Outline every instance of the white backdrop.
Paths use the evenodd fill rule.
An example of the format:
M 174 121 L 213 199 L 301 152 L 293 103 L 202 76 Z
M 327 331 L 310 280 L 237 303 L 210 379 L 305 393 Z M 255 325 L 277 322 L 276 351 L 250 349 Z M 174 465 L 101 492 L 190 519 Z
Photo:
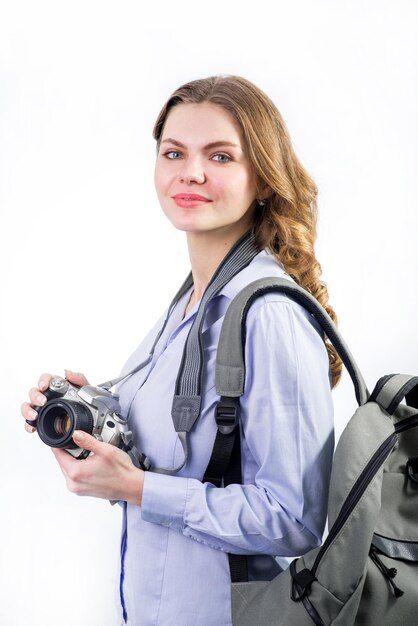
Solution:
M 124 362 L 166 304 L 189 268 L 183 235 L 174 231 L 161 215 L 153 185 L 154 146 L 150 131 L 159 109 L 174 88 L 188 80 L 217 73 L 239 73 L 256 83 L 274 99 L 286 121 L 299 156 L 318 184 L 321 214 L 318 253 L 342 330 L 371 387 L 379 376 L 390 372 L 418 373 L 417 295 L 416 288 L 418 218 L 415 206 L 418 147 L 417 111 L 418 5 L 414 0 L 344 1 L 281 0 L 252 2 L 215 0 L 201 4 L 193 0 L 144 4 L 131 1 L 75 0 L 71 2 L 4 0 L 0 3 L 0 136 L 1 406 L 0 623 L 9 626 L 116 626 L 116 592 L 120 509 L 105 502 L 69 494 L 51 452 L 35 437 L 24 433 L 18 407 L 43 370 L 61 374 L 64 367 L 83 372 L 96 383 L 117 375 Z M 334 394 L 338 433 L 356 405 L 347 374 Z

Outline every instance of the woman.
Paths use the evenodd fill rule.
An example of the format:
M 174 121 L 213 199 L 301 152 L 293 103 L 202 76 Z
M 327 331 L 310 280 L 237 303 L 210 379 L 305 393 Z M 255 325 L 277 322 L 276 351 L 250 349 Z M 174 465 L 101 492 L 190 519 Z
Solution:
M 184 345 L 206 287 L 225 256 L 247 231 L 252 231 L 259 253 L 210 300 L 203 328 L 204 370 L 202 411 L 190 435 L 190 456 L 184 467 L 172 475 L 136 469 L 127 454 L 84 433 L 74 433 L 74 442 L 95 453 L 84 461 L 75 460 L 63 450 L 53 449 L 71 492 L 122 501 L 124 512 L 121 558 L 121 604 L 124 621 L 130 625 L 230 626 L 230 578 L 227 553 L 248 555 L 250 579 L 267 580 L 277 574 L 282 559 L 297 556 L 319 544 L 324 528 L 329 475 L 333 450 L 333 429 L 330 387 L 338 382 L 342 366 L 335 352 L 323 339 L 307 312 L 283 295 L 269 294 L 257 300 L 250 308 L 246 328 L 246 389 L 241 401 L 241 446 L 243 483 L 219 488 L 202 480 L 216 436 L 214 362 L 222 319 L 232 298 L 247 284 L 263 276 L 291 277 L 316 297 L 335 320 L 314 252 L 316 233 L 316 187 L 294 154 L 283 120 L 271 100 L 254 85 L 240 77 L 226 76 L 193 81 L 174 92 L 160 113 L 153 131 L 157 144 L 155 183 L 160 205 L 173 226 L 186 234 L 194 284 L 173 308 L 150 363 L 119 386 L 122 411 L 128 415 L 137 446 L 149 456 L 154 467 L 177 468 L 184 457 L 171 421 L 171 406 Z M 50 375 L 43 375 L 21 412 L 27 420 L 37 417 L 32 407 L 42 405 Z M 159 322 L 125 365 L 125 374 L 143 361 L 163 324 Z M 83 386 L 87 382 L 83 375 L 65 372 L 70 381 Z

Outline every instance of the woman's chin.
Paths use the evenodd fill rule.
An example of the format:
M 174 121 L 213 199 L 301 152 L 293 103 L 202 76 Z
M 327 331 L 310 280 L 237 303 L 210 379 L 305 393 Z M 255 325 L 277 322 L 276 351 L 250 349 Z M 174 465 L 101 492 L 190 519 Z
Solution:
M 171 222 L 176 229 L 188 233 L 198 233 L 207 232 L 212 230 L 215 228 L 212 226 L 199 223 L 195 220 L 171 220 Z

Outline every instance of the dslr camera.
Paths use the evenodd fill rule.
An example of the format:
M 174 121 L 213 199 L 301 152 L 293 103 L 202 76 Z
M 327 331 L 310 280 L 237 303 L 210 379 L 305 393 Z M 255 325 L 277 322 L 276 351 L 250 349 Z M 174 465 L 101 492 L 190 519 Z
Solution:
M 74 457 L 78 459 L 86 459 L 90 451 L 77 447 L 72 438 L 73 432 L 77 430 L 86 432 L 99 440 L 116 446 L 129 453 L 137 452 L 132 443 L 132 434 L 128 427 L 127 420 L 122 417 L 120 413 L 119 396 L 103 388 L 90 385 L 79 387 L 60 377 L 54 377 L 50 381 L 48 389 L 42 393 L 47 397 L 47 402 L 41 407 L 35 409 L 38 413 L 37 421 L 26 420 L 29 424 L 36 427 L 40 438 L 48 446 L 58 448 L 64 448 Z

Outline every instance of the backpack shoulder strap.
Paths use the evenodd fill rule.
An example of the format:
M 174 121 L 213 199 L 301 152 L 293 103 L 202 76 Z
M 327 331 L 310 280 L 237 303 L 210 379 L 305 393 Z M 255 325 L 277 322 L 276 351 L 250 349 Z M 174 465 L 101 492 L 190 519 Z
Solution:
M 255 280 L 239 292 L 231 302 L 224 317 L 217 350 L 215 378 L 216 389 L 220 399 L 215 409 L 215 419 L 217 426 L 217 433 L 211 456 L 203 478 L 203 482 L 210 482 L 219 487 L 227 475 L 230 463 L 234 463 L 233 454 L 235 439 L 239 435 L 240 407 L 239 397 L 244 393 L 245 373 L 244 351 L 246 318 L 249 309 L 254 300 L 267 293 L 283 293 L 300 304 L 313 315 L 338 352 L 352 379 L 359 405 L 363 405 L 368 401 L 369 395 L 364 379 L 342 336 L 326 311 L 313 296 L 293 282 L 287 279 L 272 277 Z
M 245 373 L 244 352 L 245 326 L 248 310 L 255 299 L 267 293 L 276 292 L 283 293 L 299 303 L 313 315 L 338 352 L 349 372 L 354 384 L 359 405 L 366 403 L 369 395 L 362 375 L 338 330 L 325 310 L 310 294 L 291 281 L 274 277 L 256 280 L 243 289 L 232 301 L 227 310 L 222 326 L 217 352 L 215 380 L 217 393 L 221 396 L 215 410 L 215 418 L 218 428 L 211 456 L 202 482 L 210 482 L 217 486 L 242 482 L 241 470 L 239 413 L 240 409 L 239 400 L 244 391 Z M 248 580 L 248 569 L 246 558 L 240 555 L 228 554 L 232 582 L 243 582 Z
M 353 383 L 358 404 L 362 405 L 367 402 L 369 395 L 363 376 L 339 331 L 326 311 L 312 295 L 302 288 L 289 280 L 274 277 L 256 280 L 243 289 L 231 302 L 225 315 L 222 327 L 218 347 L 215 379 L 217 392 L 220 396 L 236 398 L 243 394 L 245 377 L 244 349 L 245 325 L 248 310 L 255 299 L 267 293 L 282 293 L 300 304 L 313 315 L 328 338 L 334 346 L 348 371 Z

